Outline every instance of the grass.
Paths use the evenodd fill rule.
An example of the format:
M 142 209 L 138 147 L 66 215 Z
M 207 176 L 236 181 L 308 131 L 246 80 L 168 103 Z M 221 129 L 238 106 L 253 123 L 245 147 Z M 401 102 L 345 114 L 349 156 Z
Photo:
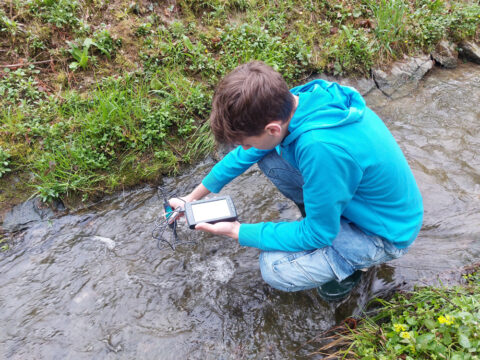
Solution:
M 216 84 L 227 73 L 241 63 L 256 59 L 264 61 L 282 73 L 290 85 L 296 85 L 314 72 L 325 72 L 337 75 L 368 76 L 372 67 L 384 65 L 406 54 L 429 51 L 442 39 L 457 41 L 479 38 L 480 5 L 473 1 L 421 0 L 376 0 L 332 1 L 216 0 L 161 2 L 113 0 L 61 1 L 45 0 L 13 0 L 0 4 L 0 137 L 0 177 L 3 182 L 16 177 L 27 179 L 29 194 L 38 194 L 46 201 L 75 194 L 84 198 L 147 181 L 155 181 L 164 174 L 174 174 L 185 164 L 190 164 L 213 150 L 214 146 L 207 124 L 211 98 Z
M 375 299 L 376 304 L 381 306 L 375 310 L 376 315 L 364 318 L 357 322 L 351 319 L 346 325 L 335 329 L 336 334 L 329 337 L 328 343 L 323 345 L 319 352 L 328 356 L 325 358 L 363 359 L 478 359 L 480 355 L 480 277 L 477 264 L 471 268 L 476 268 L 476 272 L 471 271 L 464 275 L 465 284 L 460 286 L 439 288 L 431 287 L 416 288 L 413 292 L 398 293 L 391 300 Z

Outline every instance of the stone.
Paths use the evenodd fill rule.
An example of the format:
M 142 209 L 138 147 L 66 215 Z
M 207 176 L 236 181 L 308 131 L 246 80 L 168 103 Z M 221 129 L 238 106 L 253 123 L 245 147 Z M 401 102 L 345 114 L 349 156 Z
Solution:
M 30 199 L 23 203 L 15 206 L 8 212 L 5 215 L 3 223 L 0 228 L 4 231 L 10 232 L 14 232 L 22 230 L 28 227 L 31 223 L 48 220 L 54 217 L 57 212 L 61 212 L 66 209 L 61 201 L 55 201 L 49 205 L 42 202 L 40 198 L 36 198 Z
M 446 68 L 453 68 L 457 67 L 458 63 L 458 53 L 456 49 L 456 45 L 452 43 L 445 40 L 442 40 L 436 47 L 432 53 L 432 57 L 435 61 L 441 65 Z
M 372 70 L 372 76 L 380 91 L 390 98 L 397 99 L 408 95 L 418 87 L 419 82 L 424 76 L 433 66 L 434 62 L 428 54 L 423 56 L 415 57 L 405 57 L 403 61 L 396 62 L 388 71 L 377 69 Z
M 470 41 L 463 41 L 459 46 L 459 54 L 469 60 L 475 63 L 480 64 L 480 46 L 475 43 L 476 42 Z

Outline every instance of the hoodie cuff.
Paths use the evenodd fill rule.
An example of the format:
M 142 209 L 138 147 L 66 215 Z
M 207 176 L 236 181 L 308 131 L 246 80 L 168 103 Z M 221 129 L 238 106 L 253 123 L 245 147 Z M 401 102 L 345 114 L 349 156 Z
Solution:
M 241 224 L 239 232 L 239 244 L 243 246 L 247 246 L 252 247 L 259 248 L 260 242 L 261 227 L 263 223 L 258 223 L 256 224 Z

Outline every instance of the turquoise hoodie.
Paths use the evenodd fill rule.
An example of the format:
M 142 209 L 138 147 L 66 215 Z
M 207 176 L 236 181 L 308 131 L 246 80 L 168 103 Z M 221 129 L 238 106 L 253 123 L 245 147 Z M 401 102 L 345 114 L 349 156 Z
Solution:
M 404 155 L 392 135 L 379 117 L 367 107 L 361 95 L 353 89 L 322 80 L 316 80 L 294 88 L 290 91 L 299 97 L 299 103 L 289 125 L 289 134 L 275 150 L 301 173 L 304 180 L 303 188 L 306 218 L 292 222 L 265 222 L 253 224 L 240 224 L 239 244 L 266 250 L 296 251 L 316 249 L 331 245 L 340 228 L 340 217 L 346 218 L 368 234 L 380 236 L 393 243 L 399 248 L 405 248 L 414 241 L 421 227 L 423 216 L 423 207 L 421 195 Z M 211 192 L 219 192 L 224 185 L 242 173 L 272 150 L 244 149 L 239 145 L 214 166 L 201 183 Z

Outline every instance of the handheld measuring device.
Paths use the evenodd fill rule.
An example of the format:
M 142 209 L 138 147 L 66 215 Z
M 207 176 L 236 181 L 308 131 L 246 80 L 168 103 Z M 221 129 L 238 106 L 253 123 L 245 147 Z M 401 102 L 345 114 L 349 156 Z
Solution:
M 190 229 L 194 229 L 198 223 L 206 222 L 212 224 L 223 221 L 233 221 L 237 220 L 237 215 L 235 207 L 230 196 L 221 196 L 215 198 L 190 202 L 185 204 L 185 216 Z

